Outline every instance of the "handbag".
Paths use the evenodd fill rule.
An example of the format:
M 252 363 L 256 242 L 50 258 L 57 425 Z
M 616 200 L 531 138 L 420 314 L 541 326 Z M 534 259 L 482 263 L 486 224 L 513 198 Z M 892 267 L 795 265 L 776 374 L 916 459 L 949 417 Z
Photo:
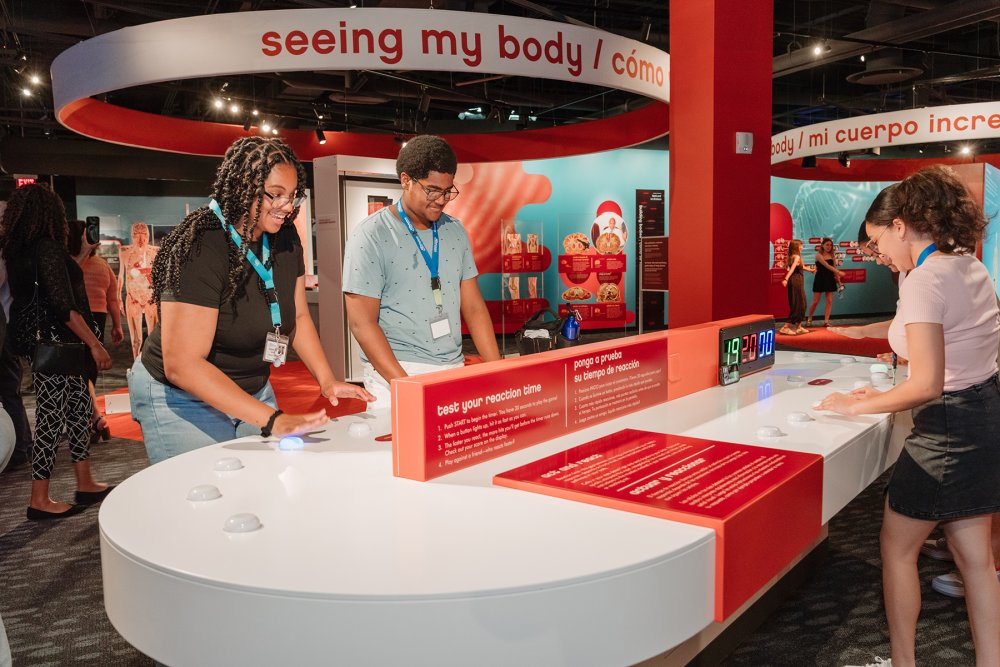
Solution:
M 17 353 L 31 357 L 31 368 L 34 373 L 51 375 L 89 376 L 91 367 L 96 375 L 96 365 L 86 345 L 81 342 L 65 342 L 43 339 L 41 333 L 39 287 L 36 262 L 34 281 L 34 290 L 31 301 L 22 308 L 18 314 L 19 332 L 15 339 Z M 25 331 L 29 331 L 32 319 L 34 337 L 29 341 Z
M 87 347 L 84 343 L 69 343 L 39 339 L 36 344 L 32 360 L 32 370 L 36 373 L 51 375 L 88 375 L 88 360 L 96 365 L 91 356 Z
M 521 355 L 533 354 L 555 349 L 559 343 L 560 333 L 564 323 L 551 309 L 541 309 L 530 317 L 515 334 L 515 342 Z M 553 320 L 546 320 L 546 315 L 552 315 Z

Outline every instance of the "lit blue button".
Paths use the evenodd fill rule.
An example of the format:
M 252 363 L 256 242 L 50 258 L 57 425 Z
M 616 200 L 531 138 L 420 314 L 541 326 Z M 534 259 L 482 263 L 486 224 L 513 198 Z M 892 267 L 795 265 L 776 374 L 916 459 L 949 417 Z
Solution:
M 304 442 L 300 437 L 294 436 L 286 436 L 281 439 L 278 444 L 278 449 L 285 451 L 296 451 L 304 448 Z

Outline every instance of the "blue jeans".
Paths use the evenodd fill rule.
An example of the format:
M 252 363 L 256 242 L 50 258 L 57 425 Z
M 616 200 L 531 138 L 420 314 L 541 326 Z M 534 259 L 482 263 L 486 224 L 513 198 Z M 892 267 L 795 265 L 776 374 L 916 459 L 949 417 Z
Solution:
M 131 406 L 133 418 L 140 424 L 150 464 L 154 464 L 167 459 L 205 446 L 243 437 L 260 435 L 260 428 L 229 416 L 183 390 L 160 382 L 150 376 L 138 356 L 133 365 L 128 381 Z M 276 400 L 271 384 L 267 384 L 252 396 L 276 409 Z

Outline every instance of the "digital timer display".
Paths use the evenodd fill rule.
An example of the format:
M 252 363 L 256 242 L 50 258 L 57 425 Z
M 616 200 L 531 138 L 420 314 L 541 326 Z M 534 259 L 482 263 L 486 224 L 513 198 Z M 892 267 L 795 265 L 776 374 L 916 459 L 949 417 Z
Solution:
M 731 338 L 723 342 L 723 363 L 727 365 L 737 364 L 742 365 L 755 361 L 760 357 L 773 356 L 774 348 L 774 329 L 739 336 Z
M 772 318 L 720 329 L 720 346 L 719 367 L 724 368 L 737 367 L 740 376 L 772 366 L 774 362 L 775 326 Z

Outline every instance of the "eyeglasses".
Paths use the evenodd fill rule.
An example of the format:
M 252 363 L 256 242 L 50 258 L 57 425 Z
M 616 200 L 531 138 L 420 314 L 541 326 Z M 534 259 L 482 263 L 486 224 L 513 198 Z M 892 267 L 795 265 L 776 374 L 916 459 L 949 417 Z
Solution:
M 872 238 L 865 244 L 864 249 L 865 250 L 877 258 L 885 256 L 883 255 L 885 254 L 879 251 L 878 243 L 880 240 L 882 235 L 884 235 L 889 226 L 883 227 L 877 238 Z
M 272 207 L 277 208 L 282 208 L 291 202 L 293 208 L 299 208 L 306 198 L 302 196 L 293 197 L 273 195 L 264 190 L 262 194 L 268 198 Z
M 455 199 L 460 193 L 458 189 L 454 187 L 447 190 L 442 190 L 438 188 L 424 186 L 419 180 L 413 179 L 424 191 L 428 201 L 433 202 L 443 198 L 445 202 Z

